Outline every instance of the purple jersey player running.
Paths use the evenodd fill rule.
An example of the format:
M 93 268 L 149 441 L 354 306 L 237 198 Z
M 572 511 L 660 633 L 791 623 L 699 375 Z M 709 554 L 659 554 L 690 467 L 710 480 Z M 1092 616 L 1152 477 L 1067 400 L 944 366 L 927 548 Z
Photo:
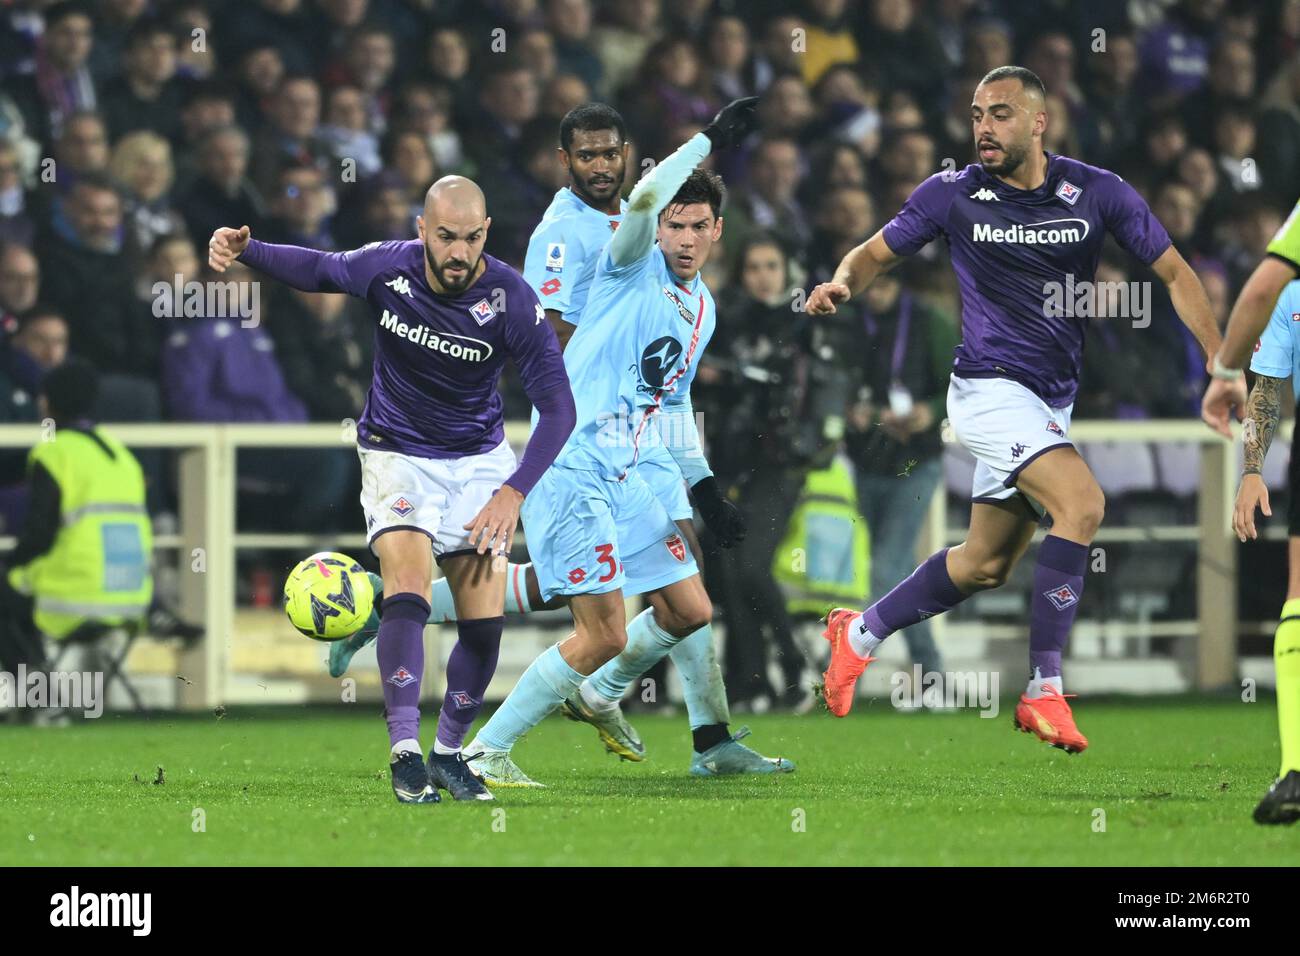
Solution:
M 833 647 L 823 693 L 831 713 L 843 717 L 851 707 L 855 684 L 877 646 L 893 632 L 951 608 L 977 591 L 1001 586 L 1026 549 L 1044 510 L 1052 515 L 1053 526 L 1038 551 L 1031 602 L 1029 684 L 1014 713 L 1017 727 L 1073 754 L 1087 748 L 1062 691 L 1061 656 L 1082 595 L 1088 548 L 1104 515 L 1103 491 L 1067 436 L 1078 384 L 1086 320 L 1053 305 L 1052 289 L 1091 287 L 1106 231 L 1151 268 L 1167 286 L 1175 311 L 1211 357 L 1221 344 L 1204 290 L 1136 190 L 1108 171 L 1044 151 L 1041 138 L 1048 123 L 1043 85 L 1034 72 L 1008 65 L 988 73 L 975 90 L 971 116 L 979 161 L 956 173 L 939 173 L 922 182 L 891 222 L 844 258 L 831 281 L 818 286 L 808 299 L 808 311 L 822 315 L 863 290 L 884 270 L 942 235 L 947 242 L 961 292 L 963 339 L 956 351 L 946 408 L 957 440 L 977 458 L 969 533 L 963 544 L 934 553 L 912 575 L 862 613 L 847 609 L 832 610 L 825 635 Z
M 303 291 L 345 292 L 367 300 L 376 318 L 374 378 L 357 430 L 363 482 L 361 498 L 370 546 L 380 561 L 384 595 L 377 650 L 390 740 L 393 790 L 400 803 L 433 803 L 445 788 L 457 799 L 493 799 L 462 759 L 461 746 L 495 670 L 504 617 L 505 559 L 517 526 L 521 502 L 555 458 L 575 426 L 575 407 L 557 338 L 529 284 L 515 270 L 482 251 L 490 224 L 482 191 L 469 179 L 448 175 L 429 188 L 416 239 L 373 243 L 351 252 L 331 253 L 253 241 L 248 227 L 216 229 L 210 242 L 209 264 L 220 273 L 235 259 Z M 457 643 L 450 656 L 436 741 L 426 766 L 418 739 L 420 682 L 424 666 L 423 635 L 435 555 L 451 585 L 460 614 Z M 498 380 L 507 355 L 515 360 L 525 390 L 540 418 L 519 463 L 505 440 Z

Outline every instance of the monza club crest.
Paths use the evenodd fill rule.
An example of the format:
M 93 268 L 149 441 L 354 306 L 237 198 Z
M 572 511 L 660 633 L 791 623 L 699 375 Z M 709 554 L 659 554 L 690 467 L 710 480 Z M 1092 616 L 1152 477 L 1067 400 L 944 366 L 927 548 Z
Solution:
M 672 556 L 679 562 L 684 562 L 686 554 L 686 548 L 683 540 L 680 535 L 674 535 L 665 541 L 665 545 Z

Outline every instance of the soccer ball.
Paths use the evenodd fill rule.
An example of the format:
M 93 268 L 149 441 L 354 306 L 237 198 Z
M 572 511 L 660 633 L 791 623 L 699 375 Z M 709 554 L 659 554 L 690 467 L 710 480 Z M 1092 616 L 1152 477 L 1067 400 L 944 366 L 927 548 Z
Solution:
M 344 554 L 333 552 L 320 552 L 302 560 L 289 575 L 284 588 L 284 607 L 290 621 L 296 629 L 309 638 L 321 641 L 335 641 L 346 637 L 357 631 L 369 617 L 374 603 L 374 590 L 370 579 L 360 564 Z

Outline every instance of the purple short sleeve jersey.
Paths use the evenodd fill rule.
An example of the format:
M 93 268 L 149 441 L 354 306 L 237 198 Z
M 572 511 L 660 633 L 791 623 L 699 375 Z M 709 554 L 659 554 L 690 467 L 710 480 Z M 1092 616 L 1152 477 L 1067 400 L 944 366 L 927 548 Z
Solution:
M 523 385 L 530 397 L 569 389 L 561 353 L 535 293 L 516 270 L 484 253 L 485 272 L 460 295 L 435 295 L 426 281 L 424 251 L 420 239 L 373 243 L 355 250 L 321 255 L 312 265 L 314 276 L 303 281 L 306 287 L 352 294 L 368 302 L 376 322 L 373 380 L 358 426 L 359 445 L 437 460 L 486 453 L 504 440 L 502 402 L 496 386 L 506 358 L 514 359 Z M 257 268 L 265 256 L 276 256 L 276 247 L 250 248 L 243 258 Z
M 1041 186 L 1031 192 L 1009 186 L 974 163 L 958 173 L 938 173 L 921 184 L 883 231 L 885 242 L 896 255 L 910 256 L 941 235 L 947 241 L 960 289 L 962 313 L 962 343 L 955 349 L 954 374 L 967 377 L 1004 377 L 1023 383 L 1053 408 L 1070 406 L 1077 393 L 1087 318 L 1052 315 L 1047 303 L 1054 290 L 1093 281 L 1107 230 L 1130 252 L 1149 266 L 1171 246 L 1169 235 L 1134 189 L 1113 173 L 1049 152 L 1046 179 Z

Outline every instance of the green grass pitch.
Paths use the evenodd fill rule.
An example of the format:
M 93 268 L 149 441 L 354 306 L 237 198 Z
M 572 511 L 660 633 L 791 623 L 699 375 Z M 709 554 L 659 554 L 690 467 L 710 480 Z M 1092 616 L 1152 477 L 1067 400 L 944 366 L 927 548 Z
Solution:
M 895 714 L 884 701 L 859 700 L 851 717 L 768 715 L 748 718 L 756 748 L 796 760 L 796 774 L 761 778 L 695 779 L 686 774 L 690 748 L 684 718 L 638 716 L 634 721 L 650 750 L 645 764 L 624 763 L 604 753 L 591 728 L 550 717 L 515 749 L 517 762 L 549 789 L 501 791 L 496 803 L 401 806 L 390 795 L 383 721 L 374 708 L 240 711 L 216 716 L 106 717 L 67 728 L 0 727 L 0 865 L 560 865 L 571 864 L 1014 865 L 1040 860 L 1045 846 L 1056 865 L 1292 865 L 1300 848 L 1300 828 L 1262 828 L 1250 821 L 1250 812 L 1276 773 L 1277 748 L 1273 700 L 1185 698 L 1080 700 L 1075 711 L 1093 747 L 1075 758 L 1012 730 L 1009 700 L 994 720 L 967 711 L 953 716 Z

